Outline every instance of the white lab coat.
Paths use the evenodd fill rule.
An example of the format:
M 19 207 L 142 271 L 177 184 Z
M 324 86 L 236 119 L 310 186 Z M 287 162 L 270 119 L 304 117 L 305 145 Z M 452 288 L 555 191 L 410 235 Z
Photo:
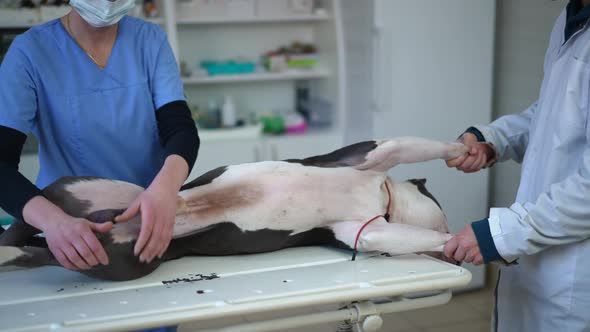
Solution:
M 566 15 L 564 10 L 555 24 L 544 63 L 544 77 L 538 101 L 522 113 L 503 117 L 488 126 L 476 126 L 496 149 L 499 160 L 513 159 L 522 163 L 521 182 L 515 203 L 509 208 L 493 208 L 490 212 L 490 230 L 499 254 L 509 262 L 517 260 L 518 264 L 502 267 L 498 287 L 495 313 L 498 331 L 539 332 L 561 332 L 590 331 L 590 127 L 588 123 L 590 84 L 590 29 L 587 25 L 564 44 L 564 30 Z

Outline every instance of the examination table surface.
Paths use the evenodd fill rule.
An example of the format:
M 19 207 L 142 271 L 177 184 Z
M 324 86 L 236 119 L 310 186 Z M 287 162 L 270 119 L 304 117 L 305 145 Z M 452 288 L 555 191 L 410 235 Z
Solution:
M 466 285 L 471 280 L 471 274 L 465 269 L 422 255 L 391 256 L 380 254 L 359 254 L 353 262 L 350 251 L 321 247 L 303 247 L 262 254 L 219 257 L 187 257 L 165 263 L 150 275 L 133 281 L 115 282 L 92 279 L 79 273 L 55 267 L 46 267 L 0 273 L 0 331 L 118 331 L 234 317 L 249 314 L 268 313 L 279 310 L 296 309 L 314 305 L 339 304 L 385 297 L 405 298 L 409 295 L 441 292 Z M 407 310 L 416 308 L 410 304 Z

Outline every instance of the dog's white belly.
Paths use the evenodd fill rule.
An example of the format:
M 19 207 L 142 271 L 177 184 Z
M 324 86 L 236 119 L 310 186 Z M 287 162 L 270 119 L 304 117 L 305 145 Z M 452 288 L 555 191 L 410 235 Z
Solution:
M 366 171 L 360 171 L 350 168 L 320 168 L 282 162 L 270 162 L 263 167 L 251 168 L 248 164 L 234 166 L 208 186 L 207 190 L 227 191 L 226 200 L 221 200 L 210 204 L 227 204 L 223 206 L 211 206 L 211 208 L 201 208 L 199 212 L 188 213 L 178 215 L 174 231 L 175 237 L 195 232 L 221 222 L 231 222 L 246 232 L 263 229 L 286 230 L 296 233 L 327 225 L 331 223 L 346 220 L 365 220 L 385 212 L 385 203 L 381 189 L 385 176 L 381 173 Z M 181 197 L 189 204 L 200 201 L 201 197 L 207 197 L 207 193 L 197 187 L 192 192 L 181 193 Z

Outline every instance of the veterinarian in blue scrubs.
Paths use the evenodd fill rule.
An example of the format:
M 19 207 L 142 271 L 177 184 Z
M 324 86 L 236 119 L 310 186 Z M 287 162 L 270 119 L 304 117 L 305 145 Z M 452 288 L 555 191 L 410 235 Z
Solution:
M 501 268 L 496 293 L 496 304 L 493 318 L 495 331 L 549 332 L 558 331 L 590 331 L 590 68 L 590 0 L 571 0 L 557 21 L 552 33 L 544 64 L 544 78 L 538 100 L 524 112 L 503 117 L 486 126 L 473 126 L 461 139 L 472 148 L 471 156 L 447 162 L 449 166 L 468 172 L 474 172 L 497 161 L 511 159 L 522 163 L 521 181 L 515 203 L 509 207 L 491 209 L 489 217 L 469 225 L 446 244 L 445 254 L 457 260 L 476 263 L 496 261 L 511 264 Z
M 39 190 L 62 176 L 96 176 L 127 181 L 147 188 L 118 221 L 124 221 L 141 212 L 142 227 L 135 251 L 141 261 L 150 261 L 164 253 L 171 238 L 178 190 L 186 179 L 195 161 L 199 145 L 198 135 L 183 93 L 183 86 L 178 67 L 164 32 L 156 25 L 125 15 L 134 6 L 135 0 L 71 0 L 72 11 L 64 17 L 32 28 L 14 40 L 0 67 L 0 184 L 0 206 L 9 213 L 44 232 L 49 248 L 63 266 L 70 269 L 86 269 L 97 264 L 107 264 L 108 258 L 93 232 L 106 232 L 112 224 L 97 225 L 70 217 L 42 196 Z M 18 172 L 18 165 L 24 141 L 31 130 L 39 140 L 40 173 L 35 185 Z

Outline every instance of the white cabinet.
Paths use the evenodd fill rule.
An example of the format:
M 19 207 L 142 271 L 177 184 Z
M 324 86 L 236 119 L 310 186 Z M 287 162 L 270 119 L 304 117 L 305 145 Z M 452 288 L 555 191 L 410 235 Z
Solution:
M 190 181 L 205 173 L 218 167 L 227 165 L 253 162 L 262 160 L 264 151 L 262 141 L 258 139 L 249 139 L 245 140 L 220 140 L 222 141 L 201 142 L 197 160 L 193 169 L 187 180 Z
M 207 172 L 221 166 L 269 160 L 301 159 L 313 156 L 329 153 L 342 147 L 343 139 L 341 135 L 335 134 L 312 134 L 310 135 L 269 137 L 234 140 L 204 141 L 201 144 L 197 161 L 192 171 L 187 180 L 190 181 Z
M 313 135 L 270 138 L 266 139 L 266 143 L 267 159 L 272 160 L 297 159 L 302 159 L 313 156 L 326 154 L 342 147 L 343 142 L 343 138 L 341 135 L 333 134 L 325 134 Z
M 493 50 L 495 11 L 495 1 L 483 0 L 426 0 L 422 1 L 406 0 L 377 0 L 375 12 L 375 55 L 376 63 L 373 83 L 375 87 L 373 121 L 374 132 L 377 137 L 413 135 L 451 142 L 464 130 L 471 125 L 488 123 L 491 119 Z M 440 202 L 446 213 L 452 232 L 457 232 L 470 222 L 484 218 L 488 215 L 488 171 L 472 174 L 465 174 L 449 168 L 440 160 L 426 163 L 397 166 L 390 172 L 391 176 L 400 180 L 413 177 L 424 177 L 428 179 L 427 187 Z M 482 285 L 484 269 L 469 264 L 465 267 L 473 271 L 472 287 Z

